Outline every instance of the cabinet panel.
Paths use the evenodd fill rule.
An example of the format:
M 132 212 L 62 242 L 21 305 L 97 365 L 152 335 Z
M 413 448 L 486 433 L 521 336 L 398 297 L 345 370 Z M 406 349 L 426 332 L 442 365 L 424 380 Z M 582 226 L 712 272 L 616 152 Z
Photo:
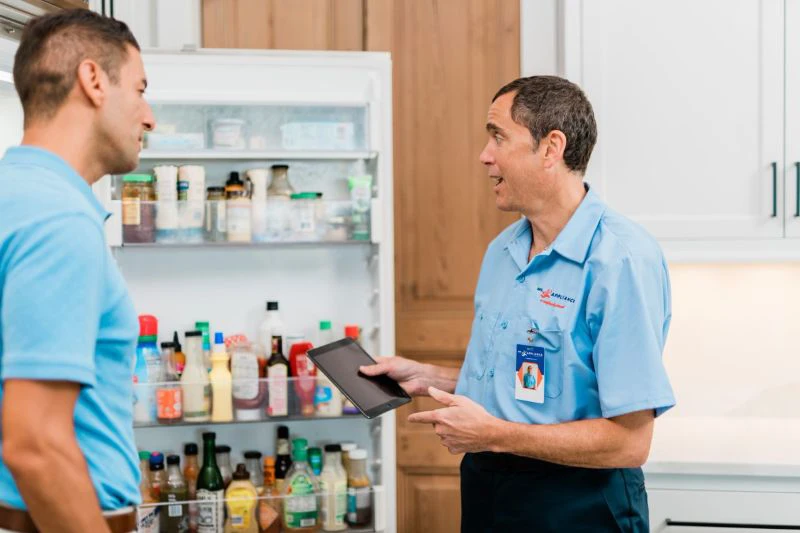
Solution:
M 406 533 L 458 533 L 460 529 L 460 479 L 457 473 L 453 475 L 400 474 L 398 478 L 398 492 L 409 504 L 400 509 L 398 517 L 398 531 Z
M 567 42 L 567 75 L 582 85 L 595 109 L 600 137 L 586 176 L 613 208 L 641 223 L 659 239 L 702 240 L 775 238 L 783 236 L 782 130 L 783 126 L 783 1 L 711 0 L 703 2 L 664 0 L 643 3 L 633 0 L 571 3 L 573 9 L 579 11 L 580 44 Z M 568 61 L 577 47 L 580 51 L 581 61 Z
M 210 48 L 236 48 L 314 50 L 363 50 L 363 0 L 203 0 L 203 46 Z
M 786 89 L 785 98 L 786 110 L 785 121 L 786 143 L 785 174 L 786 192 L 786 237 L 800 238 L 800 2 L 788 0 L 785 8 L 786 20 Z

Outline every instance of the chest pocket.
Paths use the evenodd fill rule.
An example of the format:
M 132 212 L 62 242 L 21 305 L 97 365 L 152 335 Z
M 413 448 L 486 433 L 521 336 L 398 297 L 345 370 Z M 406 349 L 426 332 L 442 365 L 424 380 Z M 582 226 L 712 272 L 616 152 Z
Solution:
M 497 355 L 497 369 L 502 375 L 501 380 L 513 398 L 514 390 L 514 378 L 516 371 L 516 363 L 517 345 L 533 346 L 542 349 L 544 353 L 544 367 L 545 380 L 544 397 L 549 398 L 557 398 L 562 394 L 564 378 L 564 331 L 556 327 L 539 328 L 530 318 L 525 317 L 509 322 L 505 330 L 500 323 L 498 338 Z
M 498 313 L 488 313 L 481 311 L 477 311 L 474 318 L 472 326 L 470 341 L 467 349 L 466 360 L 468 364 L 467 368 L 469 377 L 480 379 L 483 378 L 487 368 L 487 362 L 490 358 L 490 352 L 494 343 L 492 333 L 499 315 Z

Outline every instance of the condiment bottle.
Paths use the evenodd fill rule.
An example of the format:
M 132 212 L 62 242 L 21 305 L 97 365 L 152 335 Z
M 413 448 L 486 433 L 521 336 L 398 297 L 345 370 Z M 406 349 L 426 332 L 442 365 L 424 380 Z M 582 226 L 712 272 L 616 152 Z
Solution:
M 212 369 L 209 375 L 209 379 L 212 387 L 212 398 L 213 404 L 211 418 L 211 422 L 229 422 L 233 420 L 232 394 L 232 376 L 228 366 L 229 358 L 225 349 L 222 332 L 215 332 L 215 338 L 214 349 L 211 356 Z
M 372 519 L 372 496 L 371 483 L 367 475 L 366 468 L 366 463 L 367 455 L 366 450 L 360 449 L 355 449 L 350 452 L 350 472 L 348 478 L 348 498 L 347 521 L 351 526 L 360 527 L 368 525 Z
M 227 237 L 229 242 L 250 242 L 252 238 L 251 219 L 251 204 L 250 195 L 245 185 L 241 180 L 238 172 L 231 172 L 225 187 L 226 197 Z
M 231 447 L 227 445 L 217 445 L 215 451 L 217 464 L 221 474 L 222 475 L 225 488 L 231 483 L 233 471 L 232 470 L 230 460 Z
M 209 376 L 203 363 L 202 344 L 202 331 L 185 331 L 187 354 L 187 363 L 181 378 L 181 385 L 183 389 L 184 411 L 184 420 L 188 422 L 207 422 L 210 418 L 210 389 Z
M 150 471 L 151 496 L 155 502 L 160 501 L 162 487 L 166 484 L 166 473 L 164 469 L 164 456 L 158 452 L 152 452 L 149 459 Z
M 341 463 L 341 446 L 336 444 L 325 445 L 325 457 L 324 464 L 319 481 L 322 497 L 321 516 L 322 528 L 326 531 L 343 531 L 347 526 L 345 521 L 347 510 L 347 476 Z
M 184 447 L 185 464 L 184 469 L 184 476 L 187 486 L 187 490 L 188 500 L 192 502 L 196 500 L 197 488 L 197 481 L 200 468 L 198 462 L 198 448 L 196 444 L 192 443 L 187 443 Z M 189 503 L 189 527 L 190 531 L 196 531 L 197 527 L 198 509 L 196 503 Z
M 255 487 L 250 480 L 250 476 L 244 464 L 239 463 L 232 476 L 232 480 L 225 493 L 227 512 L 227 518 L 225 526 L 225 533 L 239 532 L 244 533 L 259 533 L 256 512 L 258 495 Z
M 217 187 L 213 186 L 207 188 L 206 204 L 205 209 L 205 239 L 209 242 L 223 242 L 227 240 L 226 192 L 224 187 Z
M 181 421 L 183 413 L 182 388 L 178 382 L 178 378 L 174 367 L 175 353 L 175 347 L 173 342 L 162 342 L 161 347 L 162 369 L 162 379 L 156 390 L 157 419 L 160 424 L 173 424 Z
M 264 485 L 264 478 L 261 460 L 262 455 L 260 451 L 244 451 L 245 465 L 250 475 L 250 479 L 259 494 L 263 493 Z
M 206 431 L 203 435 L 203 449 L 204 453 L 203 464 L 198 476 L 197 483 L 198 517 L 198 533 L 220 533 L 224 526 L 224 481 L 216 462 L 215 447 L 216 433 Z
M 272 340 L 272 350 L 270 358 L 267 365 L 268 381 L 268 415 L 272 417 L 288 416 L 288 387 L 289 363 L 283 355 L 281 337 L 273 335 Z
M 150 505 L 156 503 L 151 494 L 151 484 L 149 462 L 151 452 L 141 451 L 138 454 L 140 461 L 140 483 L 139 487 L 143 505 L 137 508 L 137 532 L 144 533 L 159 533 L 159 519 L 158 515 L 160 508 Z
M 174 331 L 173 341 L 174 347 L 174 365 L 177 377 L 180 379 L 182 375 L 186 363 L 186 359 L 185 355 L 182 350 L 177 331 Z
M 282 493 L 284 497 L 283 510 L 283 519 L 285 531 L 289 533 L 314 532 L 319 530 L 319 512 L 320 508 L 319 487 L 317 480 L 307 462 L 307 439 L 293 439 L 292 446 L 292 465 L 287 475 Z
M 291 466 L 292 461 L 290 455 L 289 434 L 289 430 L 287 426 L 278 426 L 277 431 L 276 456 L 275 467 L 275 482 L 276 490 L 280 495 L 283 491 L 285 478 L 287 473 Z
M 165 484 L 161 489 L 160 501 L 166 505 L 162 506 L 160 515 L 161 533 L 184 533 L 188 528 L 188 507 L 186 502 L 188 495 L 187 486 L 180 469 L 180 458 L 176 455 L 168 455 L 167 460 L 167 471 Z

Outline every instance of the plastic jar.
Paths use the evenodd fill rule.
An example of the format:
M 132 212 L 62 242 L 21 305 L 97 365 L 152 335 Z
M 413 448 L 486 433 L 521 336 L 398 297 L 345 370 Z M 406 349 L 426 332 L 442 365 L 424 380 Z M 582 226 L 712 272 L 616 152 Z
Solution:
M 155 243 L 156 225 L 156 195 L 152 176 L 148 174 L 131 174 L 123 176 L 122 201 L 123 243 Z
M 205 223 L 205 239 L 209 242 L 223 242 L 227 240 L 226 198 L 225 187 L 213 186 L 207 188 Z
M 297 193 L 291 195 L 291 225 L 292 235 L 295 240 L 305 241 L 310 240 L 317 240 L 319 236 L 320 219 L 322 204 L 321 198 L 323 193 L 309 192 Z

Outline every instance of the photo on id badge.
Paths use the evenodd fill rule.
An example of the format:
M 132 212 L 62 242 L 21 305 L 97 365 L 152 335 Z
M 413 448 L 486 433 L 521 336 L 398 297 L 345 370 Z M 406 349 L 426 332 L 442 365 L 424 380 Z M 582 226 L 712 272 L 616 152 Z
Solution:
M 535 403 L 544 403 L 544 387 L 545 365 L 544 350 L 542 347 L 538 347 L 523 345 L 517 345 L 516 352 L 515 393 L 515 399 Z

